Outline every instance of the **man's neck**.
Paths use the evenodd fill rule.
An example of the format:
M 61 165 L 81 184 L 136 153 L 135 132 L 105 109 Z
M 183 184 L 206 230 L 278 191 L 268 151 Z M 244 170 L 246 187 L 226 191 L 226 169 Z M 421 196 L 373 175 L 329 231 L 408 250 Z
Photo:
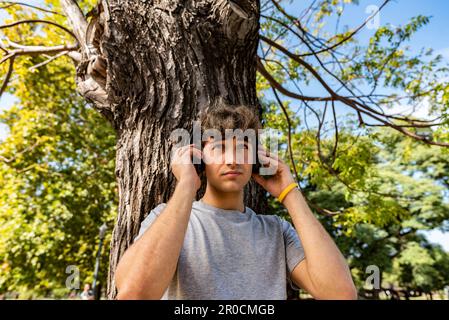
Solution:
M 201 199 L 201 201 L 212 206 L 223 209 L 228 210 L 237 210 L 243 212 L 245 211 L 244 201 L 243 203 L 244 195 L 243 190 L 236 192 L 221 192 L 208 184 L 204 195 Z

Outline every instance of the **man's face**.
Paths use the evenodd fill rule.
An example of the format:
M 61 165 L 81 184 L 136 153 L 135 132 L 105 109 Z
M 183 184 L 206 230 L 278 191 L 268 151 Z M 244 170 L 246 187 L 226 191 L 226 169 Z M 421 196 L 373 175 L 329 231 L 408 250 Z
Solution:
M 254 162 L 251 144 L 241 139 L 237 139 L 234 137 L 228 140 L 215 141 L 211 138 L 206 143 L 203 149 L 203 154 L 206 165 L 205 170 L 208 183 L 217 189 L 223 192 L 236 192 L 241 191 L 251 178 L 252 168 Z

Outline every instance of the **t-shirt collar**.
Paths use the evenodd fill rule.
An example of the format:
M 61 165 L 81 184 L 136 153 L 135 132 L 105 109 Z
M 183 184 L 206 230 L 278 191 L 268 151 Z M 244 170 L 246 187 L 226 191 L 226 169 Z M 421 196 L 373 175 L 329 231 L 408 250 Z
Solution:
M 238 210 L 226 209 L 219 208 L 211 205 L 204 202 L 200 199 L 201 200 L 195 201 L 196 205 L 197 205 L 205 209 L 207 209 L 215 212 L 226 213 L 234 213 L 245 214 L 249 214 L 250 212 L 249 208 L 245 206 L 244 212 Z

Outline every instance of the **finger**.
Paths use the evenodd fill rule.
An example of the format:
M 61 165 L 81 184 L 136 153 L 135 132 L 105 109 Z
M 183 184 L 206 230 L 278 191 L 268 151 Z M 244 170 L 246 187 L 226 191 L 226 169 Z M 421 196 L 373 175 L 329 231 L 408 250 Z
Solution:
M 200 155 L 204 154 L 203 153 L 200 149 L 194 147 L 191 149 L 192 153 Z
M 202 151 L 198 148 L 192 144 L 193 145 L 189 145 L 184 147 L 183 146 L 182 155 L 188 154 L 192 154 L 194 152 L 196 155 L 198 151 L 199 152 L 202 153 Z
M 267 158 L 272 159 L 276 161 L 276 165 L 285 165 L 284 161 L 278 156 L 277 155 L 273 153 L 269 153 L 268 155 L 260 154 L 259 155 L 260 158 L 265 157 L 269 157 Z
M 183 148 L 181 147 L 175 147 L 177 148 L 173 148 L 171 153 L 170 155 L 171 163 L 175 163 L 181 157 L 181 153 Z
M 280 164 L 279 166 L 279 161 L 276 160 L 268 157 L 265 157 L 265 159 L 261 159 L 261 165 L 260 170 L 262 171 L 259 171 L 261 175 L 275 175 L 279 172 Z
M 196 157 L 200 159 L 203 159 L 203 153 L 198 149 L 193 148 L 191 151 L 191 154 Z
M 187 149 L 185 148 L 189 146 L 183 146 L 175 148 L 174 153 L 178 155 L 180 155 Z
M 183 146 L 182 149 L 182 154 L 191 149 L 193 145 L 194 144 L 190 144 L 190 145 Z
M 182 148 L 182 149 L 179 154 L 179 157 L 182 158 L 188 158 L 191 153 L 192 148 L 193 149 L 192 145 L 188 145 L 183 147 Z
M 278 155 L 272 152 L 268 151 L 265 149 L 264 149 L 260 151 L 259 152 L 266 156 L 270 157 L 277 160 L 280 160 Z
M 265 180 L 258 174 L 253 173 L 252 176 L 256 182 L 260 184 L 263 188 L 265 185 Z
M 190 158 L 189 156 L 190 152 L 185 152 L 187 151 L 191 149 L 192 149 L 191 145 L 188 145 L 177 148 L 175 151 L 174 156 L 172 159 L 172 163 L 175 164 L 186 164 L 191 163 Z
M 175 155 L 177 154 L 181 154 L 179 153 L 181 152 L 183 148 L 182 147 L 178 147 L 174 149 L 173 152 Z
M 274 158 L 272 158 L 268 156 L 263 154 L 259 154 L 259 159 L 260 159 L 262 164 L 264 165 L 269 164 L 269 165 L 274 164 L 276 164 L 276 166 L 279 162 L 279 160 Z
M 279 156 L 277 152 L 276 153 L 269 151 L 268 152 L 269 156 L 277 160 L 280 160 Z
M 196 159 L 202 159 L 203 157 L 203 155 L 201 151 L 200 150 L 193 147 L 190 147 L 190 149 L 186 149 L 190 152 L 185 152 L 181 157 L 181 158 L 180 162 L 183 164 L 197 164 L 201 163 Z

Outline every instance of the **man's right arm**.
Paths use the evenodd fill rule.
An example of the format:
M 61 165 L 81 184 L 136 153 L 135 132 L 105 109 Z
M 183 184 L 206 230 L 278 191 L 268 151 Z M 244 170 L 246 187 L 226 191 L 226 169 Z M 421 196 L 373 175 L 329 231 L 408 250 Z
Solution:
M 192 165 L 181 167 L 177 165 L 173 166 L 173 172 L 177 178 L 178 182 L 173 195 L 158 217 L 138 240 L 126 250 L 117 267 L 115 278 L 118 291 L 117 299 L 160 299 L 163 295 L 174 275 L 184 239 L 196 193 L 200 182 Z M 192 186 L 192 181 L 196 182 Z

